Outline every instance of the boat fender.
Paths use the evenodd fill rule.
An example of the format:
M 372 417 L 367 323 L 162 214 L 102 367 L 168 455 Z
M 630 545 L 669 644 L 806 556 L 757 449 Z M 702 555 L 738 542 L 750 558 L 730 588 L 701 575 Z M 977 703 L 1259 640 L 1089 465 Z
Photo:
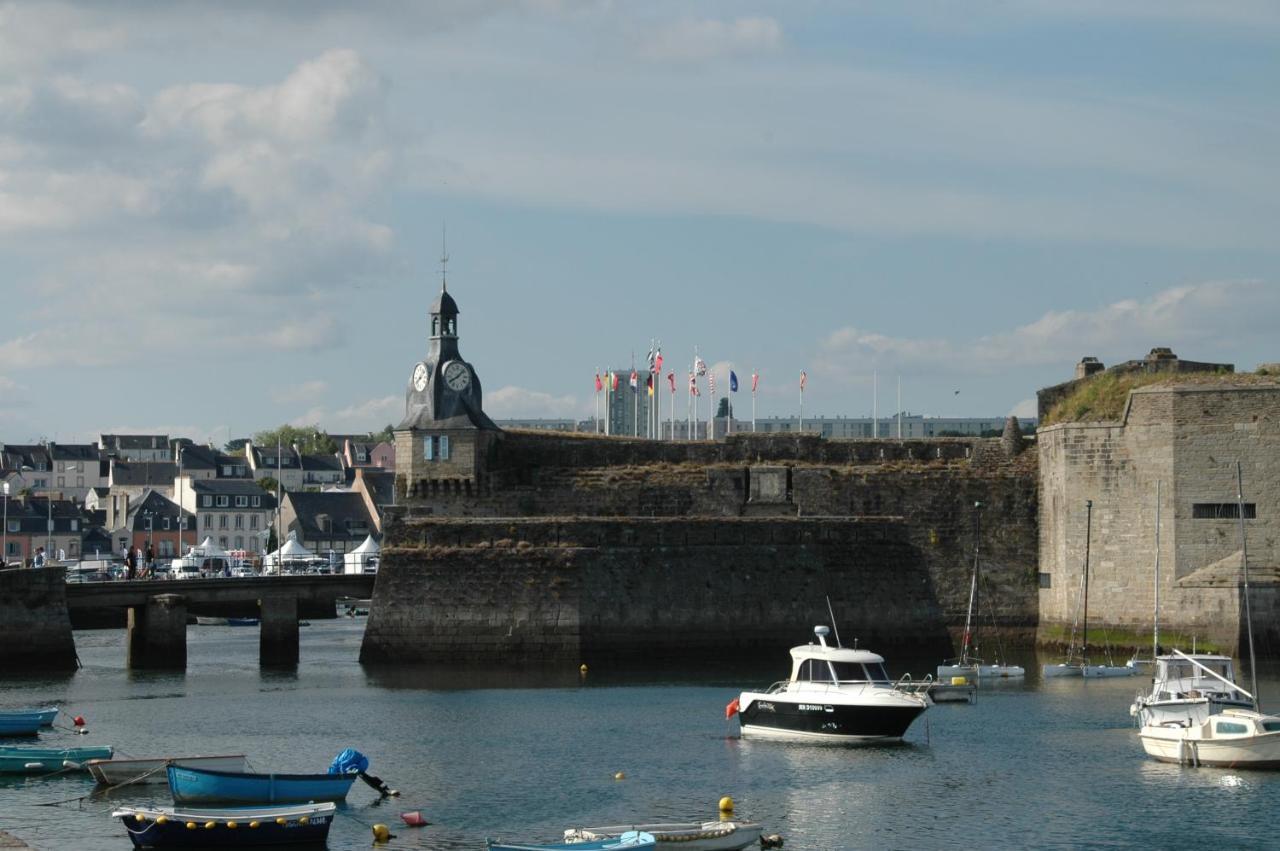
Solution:
M 374 841 L 378 843 L 383 843 L 394 837 L 390 832 L 389 828 L 385 824 L 380 823 L 372 825 L 372 832 L 374 837 Z
M 729 796 L 723 796 L 719 802 L 719 811 L 722 813 L 732 812 L 734 808 L 734 800 Z
M 162 826 L 168 823 L 168 819 L 165 815 L 160 815 L 155 819 L 155 823 Z
M 192 821 L 185 822 L 186 829 L 193 830 L 197 827 L 196 823 Z
M 768 835 L 764 835 L 760 837 L 760 844 L 762 848 L 779 848 L 783 847 L 784 841 L 783 837 L 779 834 L 772 834 Z
M 214 821 L 210 820 L 204 824 L 204 828 L 210 830 L 214 829 L 218 824 Z
M 248 825 L 250 829 L 256 829 L 260 826 L 260 822 L 255 820 L 256 821 L 251 821 Z
M 287 825 L 287 819 L 284 817 L 277 817 L 276 822 L 277 825 L 283 826 Z
M 414 827 L 422 827 L 432 824 L 424 818 L 420 811 L 412 811 L 410 812 L 402 813 L 400 817 L 404 821 L 406 825 Z
M 625 779 L 625 773 L 621 771 L 615 772 L 614 779 L 620 781 Z
M 228 821 L 225 826 L 229 829 L 235 829 L 238 827 L 238 823 L 234 821 Z

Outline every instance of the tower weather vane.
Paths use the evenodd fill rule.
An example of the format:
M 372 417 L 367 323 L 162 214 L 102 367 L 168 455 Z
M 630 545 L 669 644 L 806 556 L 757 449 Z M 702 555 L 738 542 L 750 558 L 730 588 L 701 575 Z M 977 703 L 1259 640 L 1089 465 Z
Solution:
M 447 264 L 449 257 L 447 250 L 447 223 L 442 224 L 442 254 L 440 258 L 441 265 L 442 285 L 442 290 L 447 290 Z

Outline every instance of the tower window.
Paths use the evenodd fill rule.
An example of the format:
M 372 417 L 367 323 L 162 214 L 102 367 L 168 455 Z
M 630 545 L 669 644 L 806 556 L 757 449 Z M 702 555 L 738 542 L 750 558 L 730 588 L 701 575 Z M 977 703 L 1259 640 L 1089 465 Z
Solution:
M 449 436 L 445 435 L 435 436 L 424 437 L 424 459 L 429 461 L 440 460 L 448 460 L 450 456 Z
M 1240 506 L 1236 503 L 1194 503 L 1192 507 L 1192 519 L 1240 519 Z M 1244 519 L 1256 519 L 1256 503 L 1243 503 Z
M 432 336 L 439 336 L 439 317 L 432 317 L 431 324 L 431 330 Z

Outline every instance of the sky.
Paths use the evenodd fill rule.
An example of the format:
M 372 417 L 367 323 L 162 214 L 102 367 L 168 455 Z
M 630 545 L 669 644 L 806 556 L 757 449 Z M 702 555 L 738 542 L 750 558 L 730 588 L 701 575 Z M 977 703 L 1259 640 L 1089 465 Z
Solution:
M 894 411 L 899 379 L 904 409 L 933 416 L 1033 415 L 1035 389 L 1067 379 L 1082 355 L 1114 363 L 1166 345 L 1187 359 L 1229 362 L 1244 370 L 1280 359 L 1280 100 L 1280 5 L 1249 0 L 878 2 L 610 2 L 606 0 L 371 0 L 0 2 L 0 442 L 94 441 L 100 433 L 164 433 L 218 443 L 290 422 L 347 434 L 398 423 L 412 366 L 427 353 L 427 310 L 439 291 L 442 232 L 447 228 L 449 290 L 459 304 L 460 351 L 477 369 L 491 417 L 590 417 L 595 372 L 640 363 L 656 338 L 683 391 L 695 347 L 724 385 L 730 367 L 744 385 L 734 407 L 746 411 L 750 373 L 760 372 L 759 415 L 795 415 L 803 369 L 805 415 L 857 416 Z

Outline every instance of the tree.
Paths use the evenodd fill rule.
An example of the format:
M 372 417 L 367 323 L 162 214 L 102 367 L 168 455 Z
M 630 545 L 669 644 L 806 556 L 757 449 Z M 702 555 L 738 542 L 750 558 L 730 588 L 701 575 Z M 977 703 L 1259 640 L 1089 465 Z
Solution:
M 236 438 L 229 441 L 224 444 L 224 452 L 233 455 L 237 455 L 241 456 L 245 454 L 245 447 L 248 442 L 248 438 Z
M 266 492 L 273 495 L 276 493 L 278 481 L 273 477 L 266 476 L 256 480 L 256 484 Z
M 727 396 L 720 398 L 717 411 L 714 418 L 727 418 L 729 414 L 729 400 Z
M 297 446 L 302 454 L 331 454 L 337 451 L 336 443 L 316 425 L 299 427 L 286 424 L 274 429 L 257 432 L 253 436 L 253 443 L 260 448 L 269 448 L 279 443 L 285 447 Z

